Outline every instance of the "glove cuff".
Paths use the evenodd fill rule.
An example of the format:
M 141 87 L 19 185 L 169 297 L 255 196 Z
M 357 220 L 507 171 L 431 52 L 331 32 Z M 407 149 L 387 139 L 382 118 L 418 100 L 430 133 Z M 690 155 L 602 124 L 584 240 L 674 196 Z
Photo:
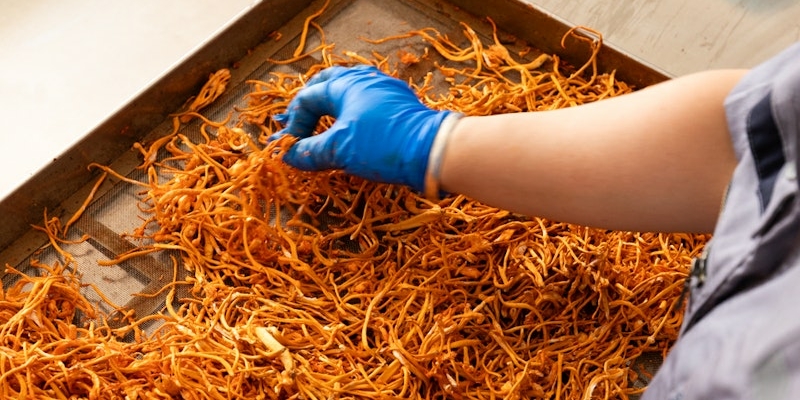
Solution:
M 432 201 L 438 201 L 442 194 L 440 191 L 440 176 L 442 159 L 448 143 L 450 134 L 464 114 L 454 112 L 447 115 L 441 124 L 433 141 L 429 155 L 428 164 L 424 178 L 424 194 L 426 198 Z

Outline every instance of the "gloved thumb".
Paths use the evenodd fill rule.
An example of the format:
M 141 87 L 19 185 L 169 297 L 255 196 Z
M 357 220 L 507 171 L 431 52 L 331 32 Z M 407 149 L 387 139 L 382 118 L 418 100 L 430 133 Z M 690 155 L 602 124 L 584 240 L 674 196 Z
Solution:
M 297 94 L 288 105 L 286 112 L 278 117 L 280 123 L 285 123 L 285 128 L 269 137 L 269 141 L 274 140 L 281 136 L 288 134 L 292 135 L 301 139 L 306 138 L 312 135 L 320 118 L 326 115 L 336 116 L 337 111 L 334 105 L 335 101 L 330 98 L 328 87 L 329 81 L 323 81 L 306 87 Z
M 344 167 L 336 160 L 337 144 L 335 140 L 340 129 L 335 122 L 332 127 L 326 131 L 318 135 L 301 139 L 288 149 L 282 160 L 292 166 L 299 169 L 309 171 L 318 171 L 332 169 L 340 169 Z

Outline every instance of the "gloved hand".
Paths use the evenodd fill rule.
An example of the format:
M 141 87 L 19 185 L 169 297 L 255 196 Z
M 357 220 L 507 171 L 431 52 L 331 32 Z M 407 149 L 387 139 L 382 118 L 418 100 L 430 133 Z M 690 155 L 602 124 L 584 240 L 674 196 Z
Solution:
M 284 157 L 285 162 L 299 169 L 311 170 L 342 169 L 346 172 L 369 180 L 407 185 L 422 193 L 425 189 L 425 177 L 432 145 L 442 123 L 452 111 L 436 111 L 424 106 L 405 82 L 391 77 L 371 66 L 345 67 L 336 66 L 326 69 L 311 78 L 290 103 L 285 114 L 279 119 L 286 127 L 270 137 L 271 141 L 285 134 L 293 135 L 301 139 L 289 149 Z M 336 118 L 331 128 L 320 134 L 312 136 L 318 121 L 324 114 Z

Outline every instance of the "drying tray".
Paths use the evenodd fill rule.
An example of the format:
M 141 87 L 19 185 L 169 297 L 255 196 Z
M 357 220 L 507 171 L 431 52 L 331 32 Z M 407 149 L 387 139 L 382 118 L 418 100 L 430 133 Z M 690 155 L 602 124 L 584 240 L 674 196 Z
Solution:
M 213 120 L 221 120 L 243 102 L 243 95 L 249 91 L 248 79 L 266 80 L 272 71 L 302 73 L 318 59 L 281 66 L 267 60 L 289 59 L 298 45 L 305 20 L 323 7 L 325 1 L 293 0 L 265 0 L 252 6 L 230 22 L 227 27 L 153 84 L 7 197 L 0 201 L 0 213 L 4 221 L 0 234 L 0 261 L 26 272 L 32 256 L 44 263 L 56 261 L 58 256 L 52 249 L 40 251 L 47 242 L 46 236 L 30 226 L 42 224 L 42 210 L 47 209 L 50 216 L 67 217 L 81 207 L 100 171 L 86 168 L 91 163 L 109 165 L 117 171 L 139 179 L 140 154 L 131 147 L 136 142 L 151 140 L 172 132 L 171 114 L 179 110 L 186 100 L 197 93 L 210 74 L 221 68 L 230 68 L 232 73 L 228 91 L 203 113 Z M 512 49 L 533 48 L 530 58 L 542 53 L 555 54 L 571 65 L 582 65 L 590 57 L 591 49 L 586 43 L 569 37 L 562 48 L 561 39 L 573 26 L 538 8 L 515 0 L 451 0 L 331 0 L 325 12 L 315 20 L 324 29 L 327 43 L 335 43 L 337 51 L 350 50 L 369 56 L 373 50 L 390 55 L 405 46 L 425 47 L 419 40 L 391 41 L 381 45 L 369 44 L 360 38 L 377 39 L 431 26 L 451 38 L 462 37 L 462 21 L 470 26 L 487 42 L 491 40 L 492 28 L 486 16 L 497 24 L 502 42 Z M 112 302 L 134 309 L 139 316 L 151 314 L 163 309 L 166 293 L 149 297 L 133 296 L 134 293 L 156 293 L 173 279 L 173 268 L 167 254 L 136 258 L 113 267 L 97 267 L 97 260 L 107 260 L 136 246 L 120 234 L 132 232 L 141 225 L 143 214 L 138 208 L 138 188 L 109 179 L 99 189 L 94 201 L 76 225 L 75 235 L 90 234 L 91 240 L 69 247 L 79 269 L 84 271 L 83 280 L 100 288 Z M 668 79 L 667 74 L 605 43 L 597 58 L 600 72 L 616 71 L 616 77 L 638 89 Z M 400 71 L 401 75 L 423 74 L 433 69 L 432 60 Z M 311 30 L 306 49 L 320 42 L 319 33 Z M 102 304 L 95 293 L 87 288 L 85 296 Z M 643 363 L 651 369 L 658 365 L 658 357 Z M 10 284 L 14 276 L 2 273 L 4 286 Z

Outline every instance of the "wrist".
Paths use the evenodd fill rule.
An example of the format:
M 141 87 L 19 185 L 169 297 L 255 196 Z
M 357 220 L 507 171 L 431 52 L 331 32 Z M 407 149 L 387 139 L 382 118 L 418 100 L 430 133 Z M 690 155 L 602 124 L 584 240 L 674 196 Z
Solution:
M 458 123 L 464 115 L 460 113 L 453 112 L 448 114 L 442 122 L 437 131 L 431 146 L 424 178 L 424 194 L 427 199 L 435 201 L 439 199 L 443 194 L 441 187 L 441 168 L 443 159 L 452 133 Z

